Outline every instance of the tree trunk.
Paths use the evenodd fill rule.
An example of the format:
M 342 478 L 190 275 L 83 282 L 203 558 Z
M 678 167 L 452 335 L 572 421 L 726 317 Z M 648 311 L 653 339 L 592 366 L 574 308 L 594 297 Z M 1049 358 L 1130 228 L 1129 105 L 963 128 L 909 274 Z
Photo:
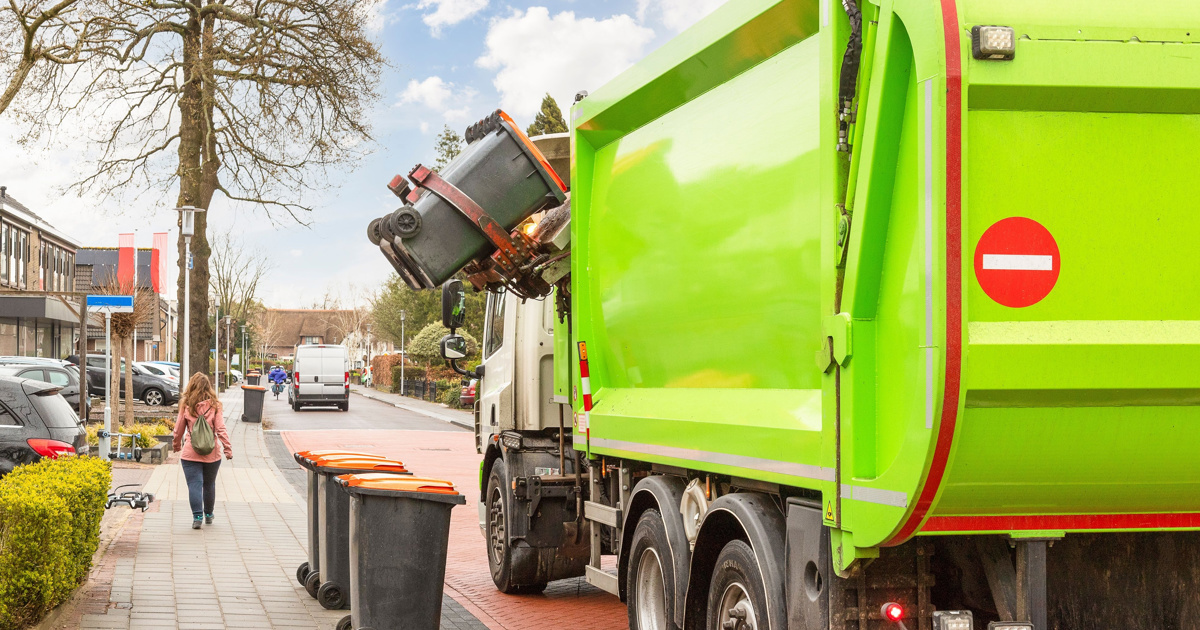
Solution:
M 211 61 L 204 59 L 201 37 L 202 33 L 201 23 L 194 17 L 187 22 L 183 39 L 183 66 L 184 82 L 179 105 L 180 112 L 179 173 L 180 181 L 179 206 L 190 206 L 207 210 L 216 188 L 215 167 L 209 174 L 209 161 L 216 162 L 215 150 L 210 152 L 212 157 L 205 159 L 206 147 L 215 146 L 215 138 L 211 138 L 211 105 L 207 110 L 203 101 L 206 74 L 211 74 Z M 190 283 L 190 296 L 184 296 L 183 282 L 179 282 L 178 295 L 179 303 L 189 302 L 191 323 L 180 318 L 180 341 L 187 326 L 190 334 L 189 371 L 206 373 L 210 370 L 208 349 L 212 347 L 212 329 L 208 323 L 209 258 L 211 251 L 207 235 L 207 211 L 195 215 L 195 232 L 191 244 L 193 260 Z M 181 262 L 181 273 L 186 273 L 185 242 L 181 234 L 178 244 Z M 201 5 L 200 0 L 189 0 L 198 9 Z M 182 376 L 185 384 L 191 374 Z
M 123 340 L 123 352 L 127 357 L 125 364 L 126 365 L 124 373 L 125 389 L 123 397 L 124 401 L 124 408 L 122 420 L 122 426 L 127 426 L 133 424 L 134 420 L 134 413 L 133 402 L 134 390 L 132 378 L 133 363 L 136 358 L 136 350 L 134 345 L 136 334 Z

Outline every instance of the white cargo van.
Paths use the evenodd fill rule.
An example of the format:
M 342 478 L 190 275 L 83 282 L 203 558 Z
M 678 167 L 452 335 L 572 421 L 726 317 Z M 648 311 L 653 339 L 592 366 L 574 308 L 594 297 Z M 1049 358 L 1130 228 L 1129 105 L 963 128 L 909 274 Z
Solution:
M 289 391 L 289 398 L 294 410 L 306 405 L 335 405 L 343 411 L 348 411 L 349 395 L 349 356 L 347 348 L 340 345 L 315 344 L 296 346 L 292 380 L 292 387 Z

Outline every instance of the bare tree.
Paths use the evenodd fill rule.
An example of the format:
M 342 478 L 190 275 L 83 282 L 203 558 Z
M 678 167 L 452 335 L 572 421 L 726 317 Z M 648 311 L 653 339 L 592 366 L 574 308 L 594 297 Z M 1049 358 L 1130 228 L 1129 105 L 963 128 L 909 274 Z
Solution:
M 26 113 L 34 132 L 87 124 L 100 148 L 90 172 L 73 189 L 100 199 L 167 192 L 179 185 L 175 205 L 210 209 L 216 194 L 266 212 L 272 217 L 306 223 L 309 193 L 322 190 L 328 169 L 359 158 L 372 139 L 365 114 L 378 97 L 376 89 L 383 58 L 368 32 L 378 0 L 91 0 L 103 6 L 109 42 L 94 71 L 64 76 L 42 88 L 48 93 L 70 95 L 55 108 L 36 103 Z M 189 299 L 191 313 L 208 313 L 209 258 L 211 250 L 207 234 L 208 212 L 196 216 L 190 297 L 179 288 L 179 304 Z M 190 367 L 194 371 L 207 371 L 212 330 L 205 318 L 192 318 Z M 183 264 L 184 240 L 177 242 Z
M 100 5 L 93 0 L 57 0 L 50 2 L 35 0 L 10 0 L 0 7 L 0 77 L 8 77 L 0 96 L 0 114 L 4 113 L 26 86 L 42 97 L 48 96 L 44 86 L 60 84 L 77 66 L 110 49 L 111 24 L 105 16 L 96 12 Z
M 280 327 L 280 322 L 278 312 L 269 309 L 263 308 L 257 309 L 252 318 L 252 326 L 261 344 L 267 348 L 269 348 L 279 345 L 283 337 L 283 332 Z
M 240 321 L 249 321 L 253 311 L 258 304 L 257 290 L 264 277 L 274 267 L 268 257 L 259 250 L 247 248 L 242 240 L 233 235 L 232 231 L 227 231 L 216 236 L 213 243 L 211 260 L 212 278 L 210 285 L 221 312 L 227 314 Z

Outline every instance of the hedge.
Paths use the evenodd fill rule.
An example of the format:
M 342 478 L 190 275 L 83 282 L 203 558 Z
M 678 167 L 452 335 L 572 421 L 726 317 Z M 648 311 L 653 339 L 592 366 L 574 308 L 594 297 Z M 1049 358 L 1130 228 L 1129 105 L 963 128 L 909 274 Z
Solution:
M 107 492 L 111 483 L 110 463 L 96 458 L 71 456 L 58 459 L 43 459 L 38 463 L 19 467 L 0 479 L 0 630 L 13 630 L 35 623 L 53 608 L 67 599 L 76 587 L 86 579 L 99 543 L 99 531 Z

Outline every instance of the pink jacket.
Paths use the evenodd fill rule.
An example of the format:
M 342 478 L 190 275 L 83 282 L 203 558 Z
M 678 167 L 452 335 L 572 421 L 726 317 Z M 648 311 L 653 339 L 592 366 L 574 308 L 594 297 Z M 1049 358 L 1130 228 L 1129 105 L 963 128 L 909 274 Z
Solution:
M 218 441 L 218 447 L 207 455 L 199 455 L 192 449 L 190 437 L 190 428 L 197 418 L 187 409 L 181 405 L 174 429 L 173 449 L 178 453 L 182 448 L 181 459 L 200 462 L 214 462 L 220 460 L 223 448 L 226 456 L 231 457 L 233 452 L 230 441 L 223 418 L 223 412 L 218 408 L 213 414 L 211 402 L 206 400 L 197 404 L 198 411 L 205 416 L 213 429 Z

